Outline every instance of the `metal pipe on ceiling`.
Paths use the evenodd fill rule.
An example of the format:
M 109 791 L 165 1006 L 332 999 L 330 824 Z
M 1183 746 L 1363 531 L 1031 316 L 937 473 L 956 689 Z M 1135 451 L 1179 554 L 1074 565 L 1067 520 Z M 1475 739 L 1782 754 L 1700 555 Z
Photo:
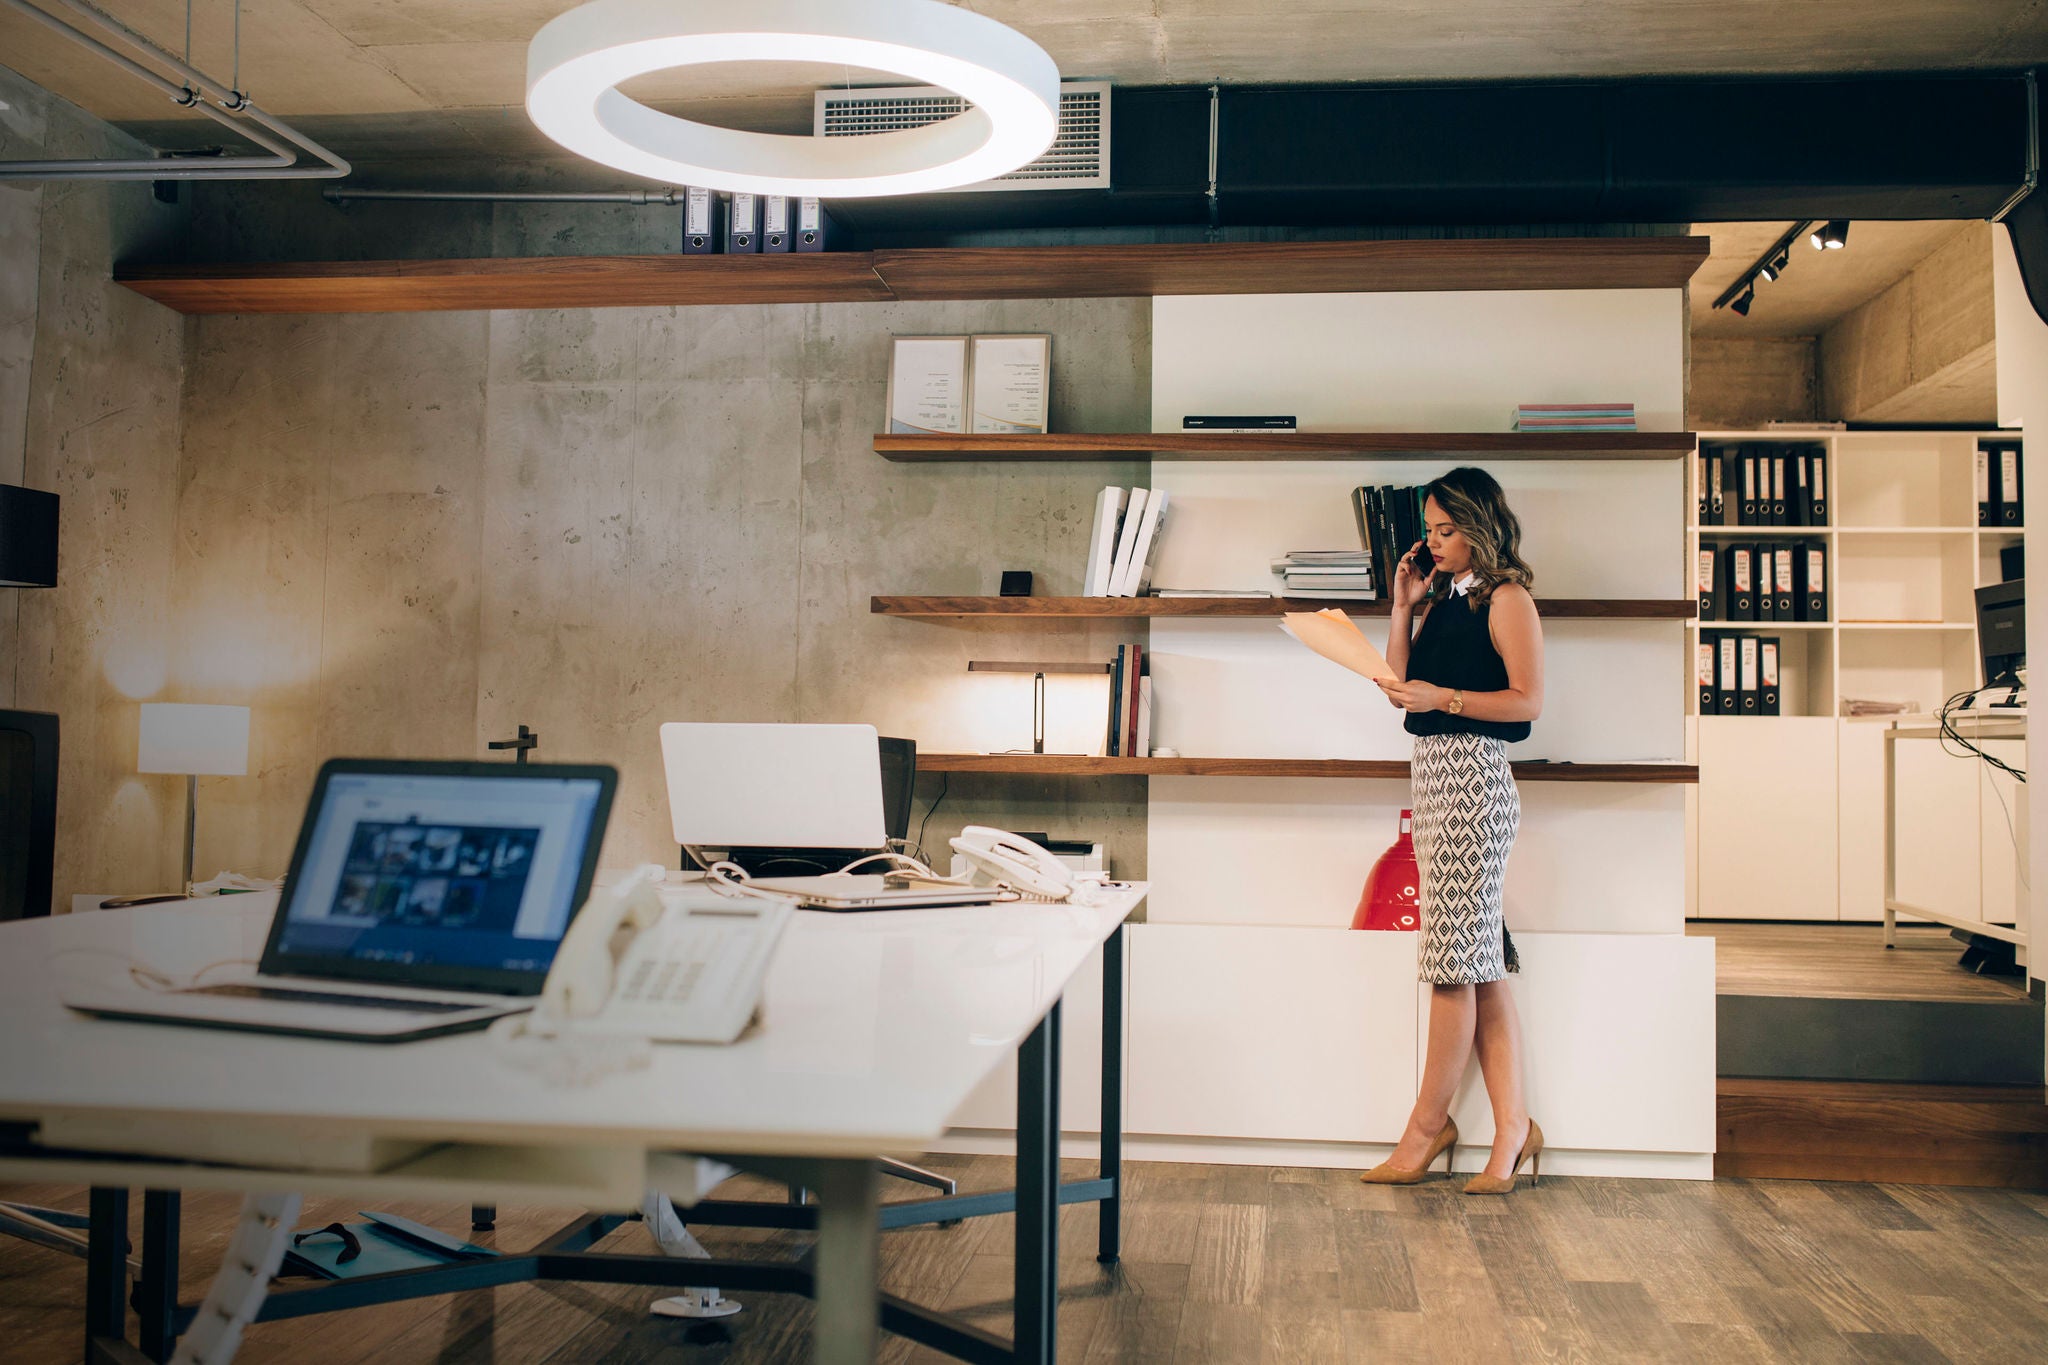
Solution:
M 84 179 L 118 181 L 302 179 L 343 177 L 351 172 L 349 163 L 251 102 L 245 93 L 217 82 L 110 17 L 76 0 L 55 0 L 106 35 L 183 77 L 189 84 L 178 85 L 70 23 L 26 0 L 0 0 L 1 4 L 49 28 L 65 39 L 156 87 L 180 107 L 192 108 L 262 148 L 270 155 L 142 158 L 105 158 L 0 162 L 0 179 Z M 315 157 L 322 165 L 300 165 L 300 155 Z
M 336 203 L 358 201 L 601 203 L 616 203 L 677 207 L 684 202 L 677 189 L 598 192 L 535 192 L 445 191 L 330 187 L 322 191 L 323 198 Z

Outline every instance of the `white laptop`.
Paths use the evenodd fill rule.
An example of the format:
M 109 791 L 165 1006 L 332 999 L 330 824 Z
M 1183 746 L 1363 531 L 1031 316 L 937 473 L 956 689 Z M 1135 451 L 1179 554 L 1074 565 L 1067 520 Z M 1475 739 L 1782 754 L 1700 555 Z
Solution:
M 616 771 L 609 766 L 338 759 L 325 764 L 318 775 L 260 964 L 238 977 L 214 975 L 183 989 L 155 990 L 128 984 L 65 991 L 61 999 L 74 1010 L 112 1018 L 378 1042 L 406 1041 L 472 1029 L 533 1006 L 573 915 L 588 896 L 616 785 Z
M 858 855 L 887 851 L 879 735 L 873 726 L 836 724 L 671 723 L 661 725 L 662 750 L 675 840 L 686 849 L 728 850 L 750 848 L 846 850 Z M 797 898 L 806 909 L 851 911 L 984 904 L 1016 897 L 1000 888 L 939 885 L 923 881 L 901 886 L 878 862 L 870 873 L 758 878 L 747 883 L 758 890 Z

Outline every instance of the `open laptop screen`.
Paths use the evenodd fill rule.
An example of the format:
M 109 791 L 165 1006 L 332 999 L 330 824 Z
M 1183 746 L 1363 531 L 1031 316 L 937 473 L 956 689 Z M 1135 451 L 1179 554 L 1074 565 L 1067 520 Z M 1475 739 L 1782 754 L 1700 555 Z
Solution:
M 465 987 L 508 993 L 537 992 L 573 913 L 588 892 L 612 791 L 611 769 L 538 765 L 378 762 L 363 760 L 330 763 L 316 786 L 264 962 L 266 973 L 347 976 L 406 984 Z

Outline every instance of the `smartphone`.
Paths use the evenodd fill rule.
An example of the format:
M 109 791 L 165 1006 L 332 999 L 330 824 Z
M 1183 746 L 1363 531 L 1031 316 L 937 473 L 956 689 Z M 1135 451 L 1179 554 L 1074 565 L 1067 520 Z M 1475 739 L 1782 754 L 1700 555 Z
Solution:
M 1418 544 L 1411 562 L 1413 569 L 1417 576 L 1425 579 L 1431 576 L 1435 570 L 1433 556 L 1425 539 Z

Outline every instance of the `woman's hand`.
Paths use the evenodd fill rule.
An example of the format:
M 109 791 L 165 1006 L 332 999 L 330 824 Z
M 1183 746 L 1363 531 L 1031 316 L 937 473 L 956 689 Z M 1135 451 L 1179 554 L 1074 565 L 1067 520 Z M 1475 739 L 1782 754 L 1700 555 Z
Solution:
M 1393 706 L 1408 712 L 1419 713 L 1441 710 L 1448 703 L 1452 690 L 1424 681 L 1397 681 L 1381 679 L 1378 684 Z
M 1430 575 L 1420 571 L 1415 563 L 1416 554 L 1422 549 L 1423 541 L 1419 541 L 1397 562 L 1390 601 L 1396 610 L 1411 610 L 1421 602 L 1428 588 Z

